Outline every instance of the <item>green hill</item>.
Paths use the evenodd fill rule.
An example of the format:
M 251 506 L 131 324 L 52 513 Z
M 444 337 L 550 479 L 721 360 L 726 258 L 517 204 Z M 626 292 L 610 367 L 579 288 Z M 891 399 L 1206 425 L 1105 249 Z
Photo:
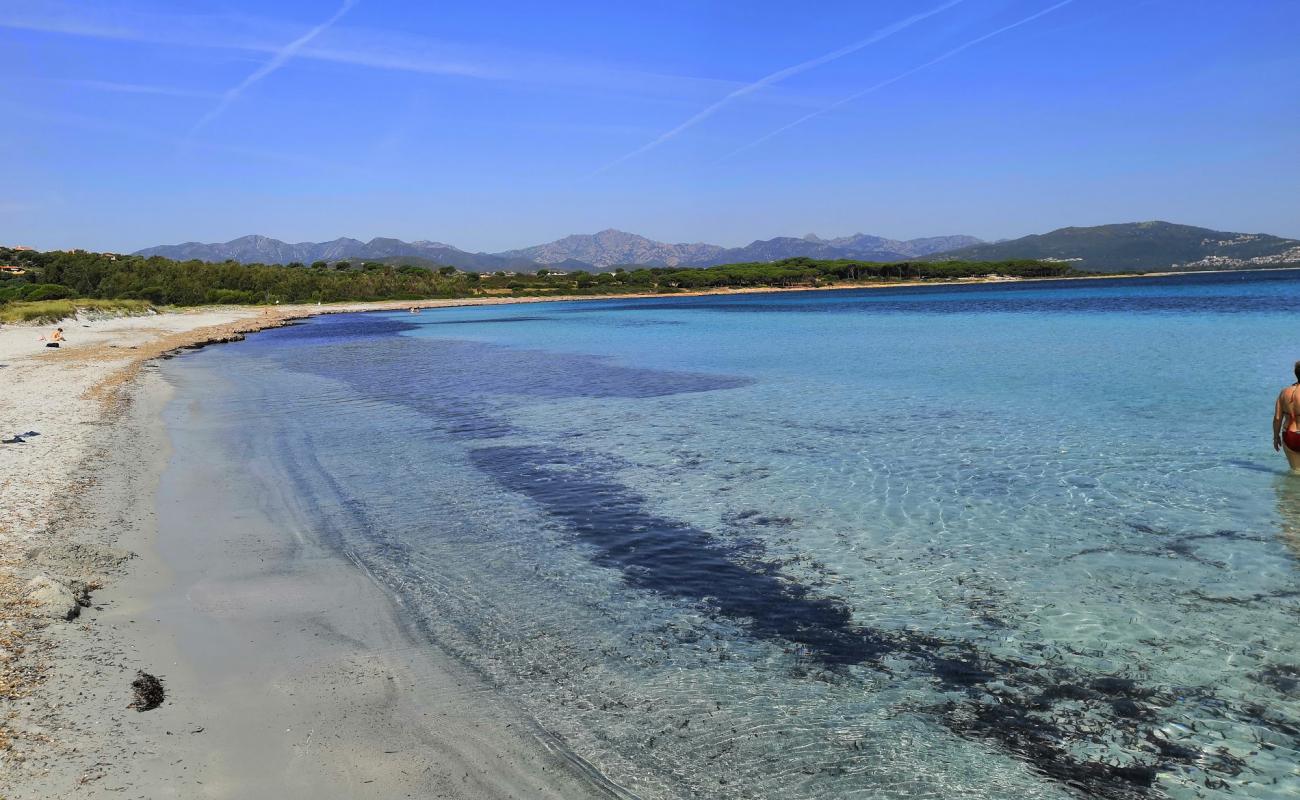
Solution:
M 1079 270 L 1104 272 L 1215 269 L 1253 269 L 1300 264 L 1300 240 L 1282 238 L 1266 234 L 1246 234 L 1154 221 L 1085 227 L 1070 227 L 1008 241 L 960 248 L 930 258 L 976 261 L 1000 261 L 1012 259 L 1030 259 L 1062 261 Z

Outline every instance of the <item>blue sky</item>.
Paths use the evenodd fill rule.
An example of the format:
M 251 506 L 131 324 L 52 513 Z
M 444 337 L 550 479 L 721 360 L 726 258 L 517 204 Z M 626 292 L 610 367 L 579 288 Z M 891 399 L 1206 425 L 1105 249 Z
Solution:
M 500 250 L 615 226 L 662 240 L 737 245 L 777 235 L 870 233 L 901 238 L 960 233 L 1000 239 L 1074 225 L 1153 219 L 1300 237 L 1300 8 L 1296 0 L 961 0 L 822 2 L 660 0 L 654 3 L 530 2 L 425 3 L 412 0 L 192 0 L 0 0 L 0 160 L 9 190 L 0 199 L 0 243 L 121 250 L 186 240 L 219 241 L 254 232 L 292 241 L 381 236 L 445 241 L 470 250 Z

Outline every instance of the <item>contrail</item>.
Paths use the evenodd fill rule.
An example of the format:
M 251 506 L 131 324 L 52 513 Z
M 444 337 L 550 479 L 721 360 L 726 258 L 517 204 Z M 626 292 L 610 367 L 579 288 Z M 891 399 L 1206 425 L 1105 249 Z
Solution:
M 343 0 L 342 4 L 334 14 L 322 23 L 314 27 L 276 52 L 269 61 L 251 74 L 239 84 L 223 94 L 218 104 L 195 124 L 189 133 L 192 136 L 227 110 L 248 88 L 282 67 L 288 61 L 303 47 L 333 25 L 356 4 L 357 0 Z
M 1063 1 L 1020 20 L 967 42 L 931 60 L 808 114 L 786 125 L 775 130 L 752 142 L 727 154 L 719 161 L 724 161 L 740 153 L 755 147 L 787 131 L 821 115 L 847 104 L 948 59 L 973 46 L 1013 29 L 1033 21 L 1072 3 L 1075 0 L 1061 0 Z
M 965 0 L 949 0 L 940 6 L 898 21 L 875 32 L 868 37 L 821 56 L 772 73 L 734 91 L 701 111 L 679 125 L 639 148 L 603 166 L 593 174 L 599 174 L 626 161 L 651 150 L 711 116 L 734 100 L 795 75 L 854 53 L 958 4 Z

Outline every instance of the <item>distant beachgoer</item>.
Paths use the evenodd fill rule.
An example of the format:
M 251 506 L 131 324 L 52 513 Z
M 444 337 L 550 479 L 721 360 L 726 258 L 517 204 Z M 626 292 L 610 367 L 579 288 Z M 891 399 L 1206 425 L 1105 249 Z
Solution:
M 1282 389 L 1276 401 L 1273 421 L 1274 447 L 1275 451 L 1281 450 L 1286 456 L 1292 471 L 1300 472 L 1300 361 L 1296 361 L 1294 369 L 1297 382 Z
M 58 348 L 64 340 L 63 328 L 59 327 L 53 332 L 46 343 L 46 347 L 51 347 Z M 45 337 L 41 337 L 41 340 L 45 340 Z

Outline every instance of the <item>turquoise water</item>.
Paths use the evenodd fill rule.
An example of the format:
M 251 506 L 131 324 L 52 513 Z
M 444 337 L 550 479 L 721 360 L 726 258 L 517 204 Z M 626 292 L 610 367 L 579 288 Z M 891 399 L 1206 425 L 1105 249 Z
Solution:
M 431 643 L 456 655 L 585 759 L 639 797 L 1298 797 L 1300 485 L 1269 446 L 1272 403 L 1300 349 L 1289 330 L 1300 293 L 1300 271 L 1170 278 L 554 303 L 326 317 L 170 362 L 166 373 L 230 444 L 223 457 L 271 463 L 316 512 L 315 529 L 396 592 Z

